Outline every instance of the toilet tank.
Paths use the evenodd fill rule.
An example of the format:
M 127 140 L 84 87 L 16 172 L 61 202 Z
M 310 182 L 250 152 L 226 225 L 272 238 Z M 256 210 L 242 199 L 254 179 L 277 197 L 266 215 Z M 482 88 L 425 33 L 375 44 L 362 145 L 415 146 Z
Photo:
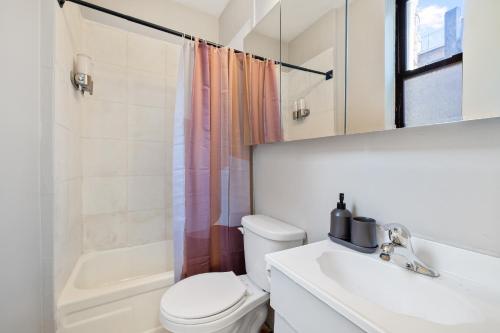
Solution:
M 250 215 L 242 218 L 242 222 L 244 238 L 244 244 L 245 262 L 247 274 L 251 281 L 264 290 L 269 291 L 270 287 L 269 279 L 266 269 L 265 255 L 269 253 L 275 252 L 295 247 L 302 245 L 306 235 L 303 230 L 286 223 L 270 217 L 262 215 Z

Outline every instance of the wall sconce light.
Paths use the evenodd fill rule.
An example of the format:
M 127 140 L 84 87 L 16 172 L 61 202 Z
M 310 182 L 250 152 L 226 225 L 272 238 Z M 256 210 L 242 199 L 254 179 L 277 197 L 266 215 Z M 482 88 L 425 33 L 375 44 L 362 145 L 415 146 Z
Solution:
M 71 81 L 73 85 L 77 90 L 81 91 L 82 95 L 87 91 L 91 96 L 93 93 L 92 66 L 92 59 L 87 55 L 79 53 L 81 54 L 77 54 L 76 59 L 75 69 L 71 73 Z
M 293 117 L 294 120 L 300 120 L 305 118 L 309 116 L 310 115 L 310 111 L 306 106 L 305 100 L 302 98 L 297 101 L 294 102 L 294 106 Z

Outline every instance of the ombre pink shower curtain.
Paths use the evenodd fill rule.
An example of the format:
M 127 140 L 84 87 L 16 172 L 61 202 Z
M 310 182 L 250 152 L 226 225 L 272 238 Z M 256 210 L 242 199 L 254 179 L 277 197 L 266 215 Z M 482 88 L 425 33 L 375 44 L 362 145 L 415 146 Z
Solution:
M 273 61 L 261 61 L 230 49 L 212 47 L 203 42 L 195 42 L 184 45 L 179 72 L 174 134 L 174 231 L 176 279 L 211 271 L 232 271 L 242 275 L 245 271 L 242 234 L 238 230 L 242 217 L 251 213 L 252 196 L 251 187 L 251 145 L 278 141 L 282 138 L 281 131 L 278 89 L 276 77 L 276 67 Z

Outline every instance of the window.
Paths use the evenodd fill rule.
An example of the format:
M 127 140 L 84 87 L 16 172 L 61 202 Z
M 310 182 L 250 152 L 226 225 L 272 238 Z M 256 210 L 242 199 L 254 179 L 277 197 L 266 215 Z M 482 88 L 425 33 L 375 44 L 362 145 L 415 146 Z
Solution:
M 396 124 L 397 128 L 462 120 L 462 62 L 463 0 L 397 0 L 396 19 Z

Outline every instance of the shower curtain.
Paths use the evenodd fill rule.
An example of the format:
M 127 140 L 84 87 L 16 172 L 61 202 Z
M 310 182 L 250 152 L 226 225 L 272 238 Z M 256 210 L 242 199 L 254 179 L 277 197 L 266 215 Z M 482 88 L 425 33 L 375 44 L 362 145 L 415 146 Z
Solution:
M 180 57 L 174 123 L 173 172 L 173 208 L 175 271 L 176 280 L 200 273 L 216 271 L 232 271 L 242 275 L 245 271 L 242 234 L 238 230 L 242 217 L 251 213 L 252 196 L 251 189 L 251 145 L 278 141 L 282 139 L 279 106 L 279 98 L 274 61 L 253 59 L 251 55 L 236 52 L 232 49 L 211 47 L 204 42 L 185 42 Z

